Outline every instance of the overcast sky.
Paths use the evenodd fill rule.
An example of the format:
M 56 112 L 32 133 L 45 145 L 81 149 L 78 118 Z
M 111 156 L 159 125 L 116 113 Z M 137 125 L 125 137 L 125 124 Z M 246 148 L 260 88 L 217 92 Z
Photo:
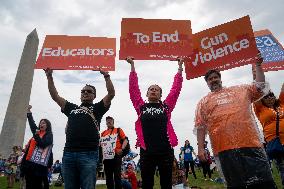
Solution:
M 245 16 L 249 15 L 255 31 L 268 28 L 280 42 L 284 45 L 284 27 L 283 16 L 284 4 L 283 0 L 267 1 L 262 0 L 256 1 L 241 0 L 237 1 L 181 0 L 146 0 L 142 1 L 126 0 L 110 0 L 106 1 L 90 0 L 51 0 L 47 1 L 29 0 L 1 0 L 0 7 L 0 63 L 1 67 L 0 78 L 0 128 L 1 130 L 14 80 L 26 37 L 33 29 L 37 29 L 40 41 L 39 50 L 41 49 L 45 35 L 78 35 L 104 37 L 117 37 L 117 53 L 119 48 L 120 24 L 122 18 L 131 18 L 174 19 L 191 20 L 193 33 Z M 67 119 L 65 115 L 61 113 L 58 105 L 54 103 L 48 93 L 46 76 L 42 70 L 35 70 L 30 103 L 33 107 L 34 117 L 37 123 L 41 118 L 47 118 L 51 121 L 54 134 L 54 153 L 55 159 L 61 159 L 65 140 L 64 130 Z M 179 146 L 183 145 L 185 139 L 189 139 L 196 150 L 196 137 L 192 134 L 195 108 L 198 101 L 209 92 L 203 77 L 192 80 L 184 80 L 182 91 L 172 116 L 172 122 L 179 140 Z M 116 71 L 110 74 L 116 90 L 116 94 L 111 107 L 107 114 L 115 117 L 115 125 L 124 129 L 130 140 L 133 148 L 137 137 L 134 130 L 134 123 L 137 117 L 129 99 L 128 86 L 128 78 L 130 67 L 127 63 L 116 58 Z M 54 71 L 54 80 L 60 95 L 69 101 L 80 104 L 80 90 L 86 83 L 95 85 L 97 89 L 97 101 L 101 100 L 106 94 L 105 83 L 103 78 L 99 73 L 90 71 Z M 136 61 L 136 69 L 138 74 L 141 91 L 145 98 L 146 90 L 150 84 L 159 84 L 163 89 L 164 96 L 168 93 L 172 83 L 173 77 L 177 71 L 177 63 L 167 61 Z M 252 82 L 251 69 L 250 65 L 222 72 L 222 79 L 225 86 Z M 284 79 L 284 71 L 266 73 L 266 78 L 270 82 L 272 90 L 278 94 Z M 25 144 L 31 136 L 31 132 L 27 126 L 25 140 Z M 104 118 L 101 124 L 102 129 L 106 128 Z

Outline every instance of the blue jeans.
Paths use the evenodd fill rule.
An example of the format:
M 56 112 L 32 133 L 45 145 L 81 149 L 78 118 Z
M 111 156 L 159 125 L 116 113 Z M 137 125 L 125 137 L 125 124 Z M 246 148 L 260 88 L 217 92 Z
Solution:
M 282 185 L 284 188 L 284 157 L 280 157 L 275 159 L 278 171 L 279 171 L 281 178 Z
M 64 151 L 62 163 L 63 161 L 62 167 L 64 182 L 64 188 L 67 189 L 91 189 L 95 188 L 96 180 L 96 170 L 98 158 L 98 151 L 87 151 L 85 152 L 65 152 Z
M 121 179 L 121 185 L 123 189 L 132 189 L 132 187 L 129 181 L 124 179 Z

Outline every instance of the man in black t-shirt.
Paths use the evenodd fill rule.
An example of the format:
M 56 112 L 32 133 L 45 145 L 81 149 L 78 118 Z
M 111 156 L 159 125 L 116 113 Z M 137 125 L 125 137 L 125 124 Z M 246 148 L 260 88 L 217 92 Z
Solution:
M 65 189 L 71 189 L 86 188 L 91 189 L 95 187 L 96 179 L 96 167 L 98 159 L 99 131 L 100 123 L 103 116 L 108 110 L 112 100 L 115 95 L 115 91 L 108 72 L 101 71 L 101 73 L 104 77 L 106 82 L 107 94 L 100 102 L 93 104 L 93 101 L 96 97 L 96 90 L 94 86 L 90 85 L 86 85 L 81 91 L 81 105 L 77 105 L 69 102 L 60 96 L 59 96 L 54 84 L 51 69 L 47 69 L 45 70 L 48 82 L 48 89 L 53 100 L 61 107 L 61 111 L 68 117 L 68 123 L 66 129 L 66 141 L 64 149 L 62 170 L 64 179 L 64 185 Z

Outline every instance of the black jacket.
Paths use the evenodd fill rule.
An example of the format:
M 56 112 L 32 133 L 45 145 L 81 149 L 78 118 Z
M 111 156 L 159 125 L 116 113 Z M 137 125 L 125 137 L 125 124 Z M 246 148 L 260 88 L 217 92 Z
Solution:
M 48 162 L 48 163 L 47 167 L 42 165 L 37 164 L 26 160 L 26 157 L 30 147 L 30 144 L 26 150 L 26 151 L 21 164 L 21 171 L 22 175 L 23 175 L 27 173 L 32 173 L 37 176 L 46 176 L 48 173 L 48 168 L 51 168 L 53 163 L 53 153 L 51 152 Z M 38 129 L 33 118 L 32 113 L 27 113 L 28 123 L 29 121 L 30 128 L 33 134 L 33 138 L 34 138 L 36 142 L 38 147 L 43 148 L 44 148 L 52 144 L 53 144 L 53 134 L 50 132 L 46 133 L 41 139 L 37 133 L 36 135 L 36 130 Z

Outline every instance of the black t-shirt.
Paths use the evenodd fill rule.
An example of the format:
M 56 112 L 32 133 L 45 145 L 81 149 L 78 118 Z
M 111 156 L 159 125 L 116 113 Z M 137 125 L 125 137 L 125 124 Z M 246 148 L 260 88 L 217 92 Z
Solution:
M 68 118 L 68 124 L 66 132 L 66 141 L 64 151 L 92 151 L 98 149 L 99 139 L 99 131 L 97 127 L 99 127 L 102 118 L 104 114 L 108 111 L 109 107 L 104 106 L 103 99 L 99 103 L 91 104 L 83 104 L 79 106 L 75 104 L 71 103 L 67 101 L 65 107 L 62 111 Z M 91 116 L 87 112 L 87 111 L 81 108 L 79 108 L 85 106 L 91 112 L 92 112 L 96 119 L 96 124 Z
M 171 148 L 169 141 L 169 139 L 167 133 L 167 116 L 165 107 L 160 103 L 147 103 L 141 107 L 141 119 L 143 134 L 147 152 L 152 153 L 158 153 L 156 154 L 168 152 Z

